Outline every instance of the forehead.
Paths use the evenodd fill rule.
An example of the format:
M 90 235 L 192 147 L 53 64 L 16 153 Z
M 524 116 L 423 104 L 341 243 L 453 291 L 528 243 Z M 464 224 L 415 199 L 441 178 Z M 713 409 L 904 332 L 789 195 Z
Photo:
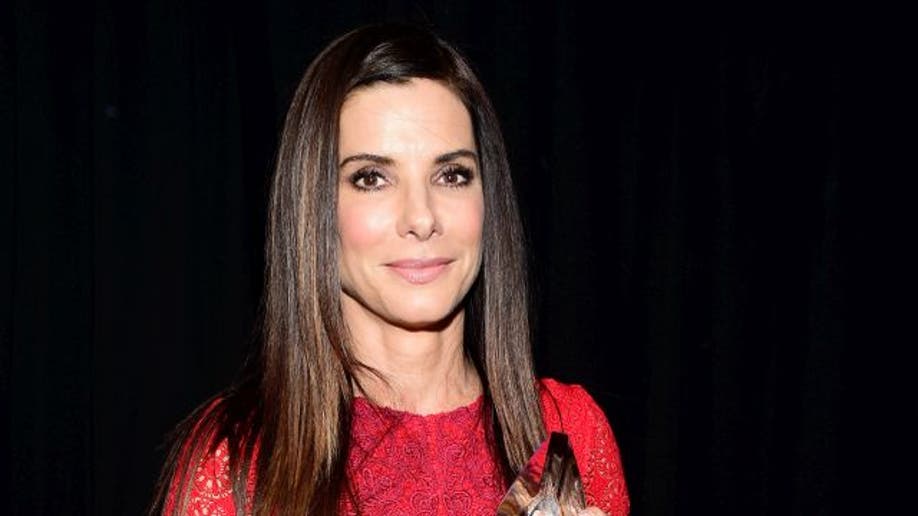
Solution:
M 402 84 L 378 83 L 356 90 L 349 95 L 341 109 L 339 144 L 341 154 L 350 151 L 403 152 L 459 147 L 474 148 L 474 138 L 470 114 L 464 104 L 454 92 L 438 81 L 416 78 Z

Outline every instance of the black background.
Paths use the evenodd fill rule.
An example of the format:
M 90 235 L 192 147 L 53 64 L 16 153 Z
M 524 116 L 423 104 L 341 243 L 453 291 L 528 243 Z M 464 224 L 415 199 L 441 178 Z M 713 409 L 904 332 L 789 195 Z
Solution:
M 871 514 L 914 491 L 916 386 L 904 348 L 914 345 L 885 322 L 910 318 L 913 301 L 890 313 L 884 284 L 897 282 L 903 268 L 881 242 L 912 237 L 890 226 L 906 218 L 906 205 L 892 201 L 908 184 L 879 173 L 914 174 L 914 158 L 898 163 L 888 151 L 914 141 L 883 132 L 904 118 L 900 79 L 915 61 L 901 56 L 903 31 L 856 17 L 735 15 L 718 12 L 519 2 L 270 2 L 239 7 L 217 2 L 99 2 L 89 5 L 19 1 L 0 5 L 0 141 L 2 258 L 0 386 L 4 413 L 1 484 L 10 514 L 139 514 L 147 502 L 163 456 L 163 436 L 183 415 L 230 381 L 249 345 L 262 276 L 266 191 L 282 116 L 305 66 L 330 39 L 363 23 L 388 19 L 426 20 L 469 55 L 500 113 L 528 235 L 535 290 L 536 356 L 540 374 L 585 385 L 605 409 L 621 446 L 634 514 Z

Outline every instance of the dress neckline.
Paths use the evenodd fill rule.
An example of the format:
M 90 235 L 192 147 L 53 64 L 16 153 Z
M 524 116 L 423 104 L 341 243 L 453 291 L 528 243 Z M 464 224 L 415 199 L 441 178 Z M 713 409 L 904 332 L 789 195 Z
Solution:
M 355 415 L 375 415 L 390 418 L 394 418 L 402 420 L 410 420 L 412 419 L 430 421 L 461 419 L 465 419 L 469 416 L 475 416 L 479 415 L 484 402 L 484 394 L 480 394 L 471 403 L 441 412 L 426 414 L 420 414 L 388 407 L 377 405 L 373 403 L 365 397 L 355 397 L 353 403 Z

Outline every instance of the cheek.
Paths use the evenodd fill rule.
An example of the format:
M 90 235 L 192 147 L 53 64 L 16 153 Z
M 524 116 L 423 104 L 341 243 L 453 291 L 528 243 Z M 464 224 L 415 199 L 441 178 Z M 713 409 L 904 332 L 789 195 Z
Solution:
M 455 233 L 467 245 L 480 245 L 483 232 L 484 212 L 483 202 L 480 198 L 473 201 L 468 201 L 456 204 L 446 211 L 450 216 L 452 220 L 450 225 Z
M 386 228 L 390 225 L 385 210 L 366 203 L 362 204 L 341 202 L 339 206 L 338 217 L 339 234 L 344 259 L 356 258 L 348 254 L 357 251 L 362 251 L 373 247 L 383 241 L 386 236 Z

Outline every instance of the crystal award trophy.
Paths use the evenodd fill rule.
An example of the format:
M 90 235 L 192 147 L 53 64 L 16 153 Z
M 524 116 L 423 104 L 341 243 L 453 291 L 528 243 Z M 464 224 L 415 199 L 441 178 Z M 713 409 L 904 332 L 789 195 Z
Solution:
M 580 474 L 567 435 L 563 433 L 553 432 L 548 441 L 544 464 L 540 476 L 538 458 L 541 448 L 534 454 L 512 484 L 496 510 L 499 516 L 574 516 L 586 506 Z

